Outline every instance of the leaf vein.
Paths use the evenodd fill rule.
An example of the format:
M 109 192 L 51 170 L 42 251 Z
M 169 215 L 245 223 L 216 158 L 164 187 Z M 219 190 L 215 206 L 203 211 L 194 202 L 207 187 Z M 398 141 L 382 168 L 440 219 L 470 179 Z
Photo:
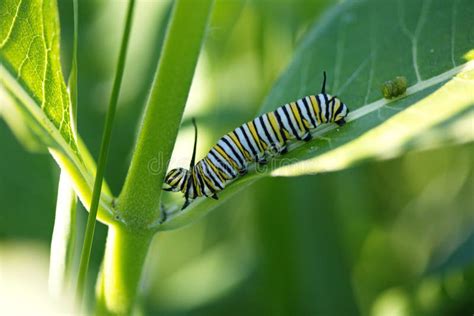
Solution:
M 459 1 L 458 0 L 454 0 L 452 8 L 451 21 L 451 59 L 453 67 L 455 67 L 457 65 L 455 61 L 454 53 L 455 47 L 455 38 L 456 26 L 457 6 Z
M 12 32 L 17 19 L 22 2 L 22 0 L 19 0 L 16 10 L 15 15 L 14 13 L 13 19 L 8 32 L 4 40 L 0 44 L 0 48 L 3 48 L 4 46 L 8 41 L 11 37 Z
M 347 80 L 345 82 L 341 87 L 336 94 L 338 95 L 343 93 L 343 92 L 352 81 L 359 75 L 360 71 L 365 68 L 372 57 L 372 55 L 367 56 L 364 61 L 360 63 L 360 64 Z
M 36 35 L 32 37 L 26 54 L 24 58 L 18 67 L 17 79 L 21 78 L 21 73 L 25 63 L 29 60 L 30 56 L 29 54 L 35 40 L 41 36 L 38 35 Z
M 343 59 L 344 41 L 344 33 L 341 26 L 341 23 L 338 23 L 339 27 L 338 28 L 338 33 L 336 41 L 336 58 L 335 62 L 334 79 L 334 83 L 332 89 L 335 92 L 338 88 L 340 77 L 341 68 Z
M 42 0 L 41 5 L 41 26 L 42 36 L 44 43 L 45 55 L 44 70 L 42 84 L 42 95 L 43 93 L 41 106 L 42 110 L 45 106 L 46 102 L 46 80 L 48 64 L 48 54 L 50 49 L 48 46 L 47 39 L 46 39 L 44 23 L 45 23 L 44 18 L 44 0 Z
M 370 51 L 371 55 L 370 64 L 369 76 L 367 84 L 367 89 L 366 94 L 364 100 L 364 104 L 367 104 L 369 95 L 370 93 L 370 89 L 372 85 L 373 78 L 375 70 L 375 60 L 377 55 L 376 40 L 377 32 L 374 31 L 376 30 L 375 23 L 375 14 L 374 9 L 375 8 L 371 7 L 370 14 Z
M 415 33 L 412 39 L 412 55 L 414 67 L 417 79 L 417 82 L 420 82 L 422 80 L 419 69 L 418 60 L 418 39 L 420 35 L 422 29 L 426 21 L 426 17 L 431 3 L 431 0 L 427 0 L 422 2 L 422 6 L 420 15 L 417 24 L 415 31 Z

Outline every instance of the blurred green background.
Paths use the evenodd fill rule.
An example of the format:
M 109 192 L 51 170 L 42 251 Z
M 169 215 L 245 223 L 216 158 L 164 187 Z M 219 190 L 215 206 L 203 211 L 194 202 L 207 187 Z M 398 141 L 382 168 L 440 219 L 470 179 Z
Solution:
M 189 227 L 158 235 L 152 245 L 144 277 L 144 294 L 140 299 L 142 314 L 179 315 L 470 315 L 474 312 L 474 230 L 473 143 L 406 155 L 398 159 L 366 164 L 340 172 L 295 178 L 267 178 L 240 192 L 202 220 Z M 183 123 L 170 167 L 187 165 L 192 150 L 192 131 L 188 123 L 191 116 L 196 117 L 200 130 L 198 156 L 202 156 L 219 136 L 245 121 L 254 117 L 273 83 L 285 68 L 305 31 L 335 1 L 327 0 L 247 0 L 217 0 L 211 24 L 193 83 Z M 0 199 L 2 207 L 0 214 L 0 277 L 15 281 L 46 282 L 48 251 L 53 225 L 59 170 L 48 154 L 29 153 L 22 148 L 4 122 L 0 120 Z M 79 89 L 78 130 L 96 158 L 112 81 L 126 1 L 80 0 Z M 118 194 L 127 171 L 137 127 L 159 54 L 171 2 L 163 0 L 150 1 L 140 0 L 137 5 L 136 16 L 120 102 L 113 134 L 106 176 L 114 194 Z M 64 70 L 67 75 L 72 43 L 72 9 L 70 1 L 59 0 Z M 92 288 L 102 257 L 106 233 L 105 226 L 97 225 L 89 283 Z M 80 223 L 84 224 L 86 212 L 81 208 L 78 213 Z

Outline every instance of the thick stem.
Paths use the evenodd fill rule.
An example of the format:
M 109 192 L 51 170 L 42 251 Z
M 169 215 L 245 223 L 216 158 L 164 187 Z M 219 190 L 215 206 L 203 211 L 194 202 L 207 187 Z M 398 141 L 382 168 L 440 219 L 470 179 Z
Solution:
M 99 315 L 127 315 L 131 313 L 136 298 L 142 271 L 150 243 L 153 237 L 153 233 L 141 231 L 131 231 L 122 226 L 111 225 L 109 228 L 103 264 L 97 285 L 97 302 L 96 313 Z
M 144 115 L 135 150 L 122 192 L 119 197 L 117 207 L 124 222 L 131 227 L 139 229 L 147 227 L 159 217 L 159 205 L 162 181 L 172 152 L 196 65 L 204 36 L 213 1 L 209 0 L 178 0 L 175 4 L 164 44 L 162 53 Z

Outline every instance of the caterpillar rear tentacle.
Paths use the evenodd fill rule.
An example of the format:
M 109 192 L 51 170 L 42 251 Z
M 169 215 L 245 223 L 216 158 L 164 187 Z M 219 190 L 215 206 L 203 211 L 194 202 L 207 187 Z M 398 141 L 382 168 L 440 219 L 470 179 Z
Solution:
M 271 157 L 287 153 L 287 143 L 292 140 L 311 141 L 311 131 L 323 124 L 335 123 L 341 126 L 346 123 L 345 118 L 349 112 L 347 106 L 336 96 L 331 96 L 326 93 L 326 73 L 324 72 L 321 93 L 307 96 L 279 107 L 274 111 L 266 113 L 242 125 L 220 138 L 205 157 L 195 164 L 197 137 L 197 126 L 193 118 L 195 134 L 192 157 L 189 169 L 181 168 L 172 169 L 167 174 L 164 181 L 169 187 L 163 190 L 183 193 L 185 201 L 181 209 L 185 209 L 195 198 L 202 196 L 218 199 L 217 192 L 222 191 L 228 183 L 247 173 L 248 165 L 253 163 L 266 164 Z

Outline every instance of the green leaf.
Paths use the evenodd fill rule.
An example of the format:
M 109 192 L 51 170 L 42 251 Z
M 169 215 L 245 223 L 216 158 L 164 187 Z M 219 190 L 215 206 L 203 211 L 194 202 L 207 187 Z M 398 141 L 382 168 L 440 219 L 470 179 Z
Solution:
M 56 0 L 39 1 L 7 0 L 0 2 L 0 83 L 1 87 L 0 104 L 7 120 L 19 139 L 31 149 L 37 150 L 41 146 L 48 149 L 61 168 L 70 175 L 74 188 L 84 205 L 89 209 L 95 167 L 95 163 L 91 162 L 90 154 L 83 145 L 80 151 L 73 126 L 74 122 L 70 99 L 61 69 L 59 44 L 60 32 Z M 99 218 L 104 221 L 111 220 L 111 192 L 104 183 L 106 193 L 103 198 Z
M 318 92 L 322 70 L 326 69 L 329 74 L 329 92 L 340 97 L 351 109 L 346 127 L 326 126 L 314 134 L 323 137 L 303 145 L 284 158 L 290 165 L 282 167 L 276 164 L 272 173 L 276 175 L 293 176 L 342 169 L 364 160 L 389 158 L 403 154 L 408 150 L 445 145 L 446 139 L 433 137 L 421 147 L 417 140 L 420 135 L 445 121 L 462 119 L 461 113 L 468 113 L 474 104 L 474 86 L 473 63 L 465 60 L 463 56 L 473 48 L 472 28 L 468 12 L 474 13 L 474 3 L 470 1 L 351 1 L 332 10 L 320 24 L 310 32 L 289 68 L 271 92 L 263 107 L 263 111 L 268 111 L 299 96 Z M 395 100 L 383 100 L 380 89 L 384 82 L 401 75 L 408 79 L 409 86 L 406 96 Z M 474 137 L 467 128 L 463 133 L 454 133 L 448 142 L 471 141 Z
M 391 158 L 402 154 L 410 150 L 416 150 L 430 148 L 451 143 L 472 141 L 474 136 L 466 120 L 472 122 L 474 118 L 473 106 L 474 102 L 474 64 L 468 64 L 462 73 L 441 87 L 439 81 L 452 76 L 451 72 L 444 73 L 441 77 L 433 79 L 433 85 L 424 88 L 425 82 L 417 84 L 409 89 L 413 94 L 397 102 L 388 103 L 384 99 L 360 108 L 352 113 L 348 118 L 349 126 L 343 131 L 327 128 L 330 132 L 325 135 L 326 147 L 321 146 L 315 150 L 302 146 L 292 152 L 288 159 L 294 158 L 296 162 L 285 166 L 279 167 L 272 171 L 272 175 L 287 176 L 294 176 L 342 169 L 362 161 Z M 450 126 L 444 126 L 443 131 L 433 132 L 448 121 Z M 426 133 L 435 133 L 432 137 L 422 135 Z M 385 114 L 389 111 L 394 111 L 396 115 Z M 385 120 L 379 124 L 381 117 Z M 346 135 L 352 131 L 353 135 Z M 455 68 L 455 72 L 461 69 Z
M 410 150 L 418 150 L 456 143 L 473 141 L 472 122 L 474 115 L 474 63 L 471 59 L 474 53 L 474 29 L 471 22 L 474 11 L 474 2 L 469 0 L 449 1 L 440 0 L 412 1 L 403 0 L 397 1 L 355 0 L 345 2 L 332 8 L 309 31 L 299 46 L 291 63 L 271 91 L 264 103 L 261 112 L 271 111 L 284 104 L 306 95 L 319 93 L 324 69 L 328 74 L 327 91 L 343 100 L 351 110 L 345 126 L 341 127 L 327 125 L 314 131 L 314 139 L 307 143 L 292 143 L 290 153 L 271 161 L 265 169 L 250 173 L 227 186 L 221 194 L 219 202 L 203 199 L 195 202 L 183 212 L 175 212 L 159 229 L 173 229 L 186 224 L 203 215 L 234 193 L 263 176 L 294 176 L 340 170 L 361 162 L 390 158 L 402 155 Z M 383 83 L 402 75 L 408 79 L 408 88 L 405 95 L 391 100 L 384 99 L 380 93 Z
M 68 81 L 68 87 L 71 100 L 72 130 L 77 133 L 77 105 L 78 93 L 77 89 L 78 73 L 77 65 L 78 37 L 78 10 L 78 0 L 73 0 L 73 19 L 74 24 L 73 45 L 71 68 Z
M 0 21 L 0 56 L 2 81 L 10 92 L 20 98 L 21 94 L 26 93 L 40 110 L 43 117 L 47 118 L 49 127 L 58 131 L 63 140 L 72 152 L 78 155 L 77 147 L 71 126 L 71 119 L 70 102 L 61 70 L 59 55 L 59 28 L 56 1 L 39 1 L 5 0 L 0 5 L 0 13 L 2 17 Z M 13 79 L 16 83 L 8 82 Z

